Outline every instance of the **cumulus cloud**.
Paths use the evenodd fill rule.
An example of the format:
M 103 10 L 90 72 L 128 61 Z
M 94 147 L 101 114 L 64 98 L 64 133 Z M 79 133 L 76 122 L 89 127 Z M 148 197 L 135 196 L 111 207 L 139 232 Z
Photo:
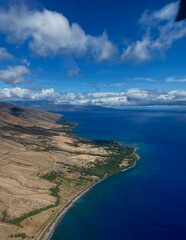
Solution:
M 0 100 L 45 100 L 47 99 L 52 101 L 53 99 L 54 101 L 57 96 L 57 95 L 54 91 L 54 89 L 44 89 L 38 92 L 28 89 L 18 88 L 20 87 L 15 87 L 13 88 L 6 88 L 0 89 Z
M 0 70 L 0 81 L 4 82 L 5 84 L 16 85 L 24 81 L 25 79 L 25 75 L 29 74 L 30 72 L 28 68 L 24 66 L 21 65 L 19 66 L 12 67 L 10 65 L 8 68 L 4 70 Z
M 141 17 L 139 21 L 140 26 L 144 33 L 141 39 L 128 45 L 124 50 L 122 57 L 123 62 L 133 62 L 138 64 L 150 61 L 154 59 L 160 58 L 164 56 L 167 49 L 169 49 L 175 41 L 180 39 L 186 36 L 186 21 L 174 22 L 175 18 L 178 11 L 178 7 L 179 3 L 177 2 L 172 2 L 161 9 L 157 11 L 149 12 L 151 11 L 146 11 Z
M 85 54 L 90 53 L 96 61 L 100 61 L 109 60 L 113 58 L 117 51 L 115 46 L 108 38 L 106 32 L 99 36 L 93 36 L 86 34 L 82 28 L 76 23 L 70 24 L 67 18 L 62 14 L 57 12 L 51 11 L 44 9 L 42 11 L 38 10 L 32 10 L 28 9 L 25 5 L 17 6 L 13 5 L 6 9 L 0 8 L 0 32 L 4 33 L 7 37 L 7 41 L 13 43 L 22 43 L 28 40 L 30 49 L 36 54 L 43 57 L 58 54 L 69 53 L 75 56 L 80 57 L 84 56 Z
M 0 61 L 8 60 L 12 60 L 14 58 L 13 55 L 12 55 L 9 53 L 8 52 L 5 48 L 0 48 Z
M 127 93 L 125 93 L 129 100 L 131 99 L 132 100 L 141 100 L 145 99 L 149 97 L 149 94 L 147 90 L 143 90 L 136 88 L 132 88 L 134 89 L 130 89 L 125 92 Z
M 87 105 L 91 105 L 111 107 L 137 106 L 155 106 L 153 105 L 159 106 L 163 105 L 170 106 L 186 106 L 186 91 L 178 90 L 163 91 L 155 90 L 148 90 L 136 88 L 129 89 L 119 93 L 111 92 L 100 92 L 79 94 L 75 93 L 59 93 L 54 91 L 54 89 L 44 89 L 37 91 L 15 87 L 16 88 L 8 88 L 0 89 L 0 100 L 33 100 L 31 101 L 40 100 L 47 100 L 52 102 L 55 104 L 66 104 Z

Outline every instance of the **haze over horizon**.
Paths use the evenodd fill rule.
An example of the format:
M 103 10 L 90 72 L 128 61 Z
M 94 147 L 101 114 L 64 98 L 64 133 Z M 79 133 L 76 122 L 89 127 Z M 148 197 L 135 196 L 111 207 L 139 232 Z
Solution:
M 186 106 L 186 100 L 186 20 L 175 22 L 180 1 L 152 1 L 142 0 L 139 5 L 136 0 L 126 1 L 98 0 L 91 2 L 80 0 L 64 0 L 56 3 L 48 0 L 31 1 L 25 0 L 12 0 L 8 1 L 3 0 L 0 4 L 0 60 L 1 64 L 0 71 L 0 101 L 27 100 L 48 100 L 56 104 L 74 104 L 122 107 L 129 106 Z

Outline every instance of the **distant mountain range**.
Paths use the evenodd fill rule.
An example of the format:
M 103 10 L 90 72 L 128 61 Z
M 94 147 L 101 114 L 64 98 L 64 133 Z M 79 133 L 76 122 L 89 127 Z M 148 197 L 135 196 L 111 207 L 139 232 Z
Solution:
M 108 108 L 100 106 L 86 105 L 82 105 L 64 104 L 54 104 L 53 102 L 44 100 L 45 101 L 10 101 L 10 103 L 15 104 L 20 106 L 29 107 L 37 109 L 42 110 L 53 112 L 70 111 L 107 111 L 108 109 Z

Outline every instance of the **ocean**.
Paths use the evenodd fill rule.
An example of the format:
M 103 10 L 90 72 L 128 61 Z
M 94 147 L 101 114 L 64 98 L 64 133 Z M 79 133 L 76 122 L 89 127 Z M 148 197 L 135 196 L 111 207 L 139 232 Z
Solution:
M 63 112 L 65 120 L 78 122 L 78 126 L 73 131 L 77 136 L 107 140 L 114 140 L 122 144 L 132 146 L 136 148 L 140 158 L 135 167 L 124 172 L 121 172 L 110 177 L 98 184 L 80 198 L 69 210 L 60 221 L 55 230 L 51 239 L 54 240 L 186 240 L 186 112 L 172 110 L 174 111 L 146 110 L 108 110 L 103 111 L 81 112 Z

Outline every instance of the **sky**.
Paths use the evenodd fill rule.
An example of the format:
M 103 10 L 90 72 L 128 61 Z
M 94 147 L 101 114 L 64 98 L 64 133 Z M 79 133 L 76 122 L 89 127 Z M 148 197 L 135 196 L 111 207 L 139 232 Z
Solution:
M 82 0 L 37 0 L 0 0 L 0 101 L 26 100 L 46 100 L 51 101 L 55 104 L 78 104 L 119 107 L 132 106 L 186 106 L 186 20 L 175 22 L 179 6 L 179 1 L 159 0 L 138 0 L 96 0 L 92 1 Z

